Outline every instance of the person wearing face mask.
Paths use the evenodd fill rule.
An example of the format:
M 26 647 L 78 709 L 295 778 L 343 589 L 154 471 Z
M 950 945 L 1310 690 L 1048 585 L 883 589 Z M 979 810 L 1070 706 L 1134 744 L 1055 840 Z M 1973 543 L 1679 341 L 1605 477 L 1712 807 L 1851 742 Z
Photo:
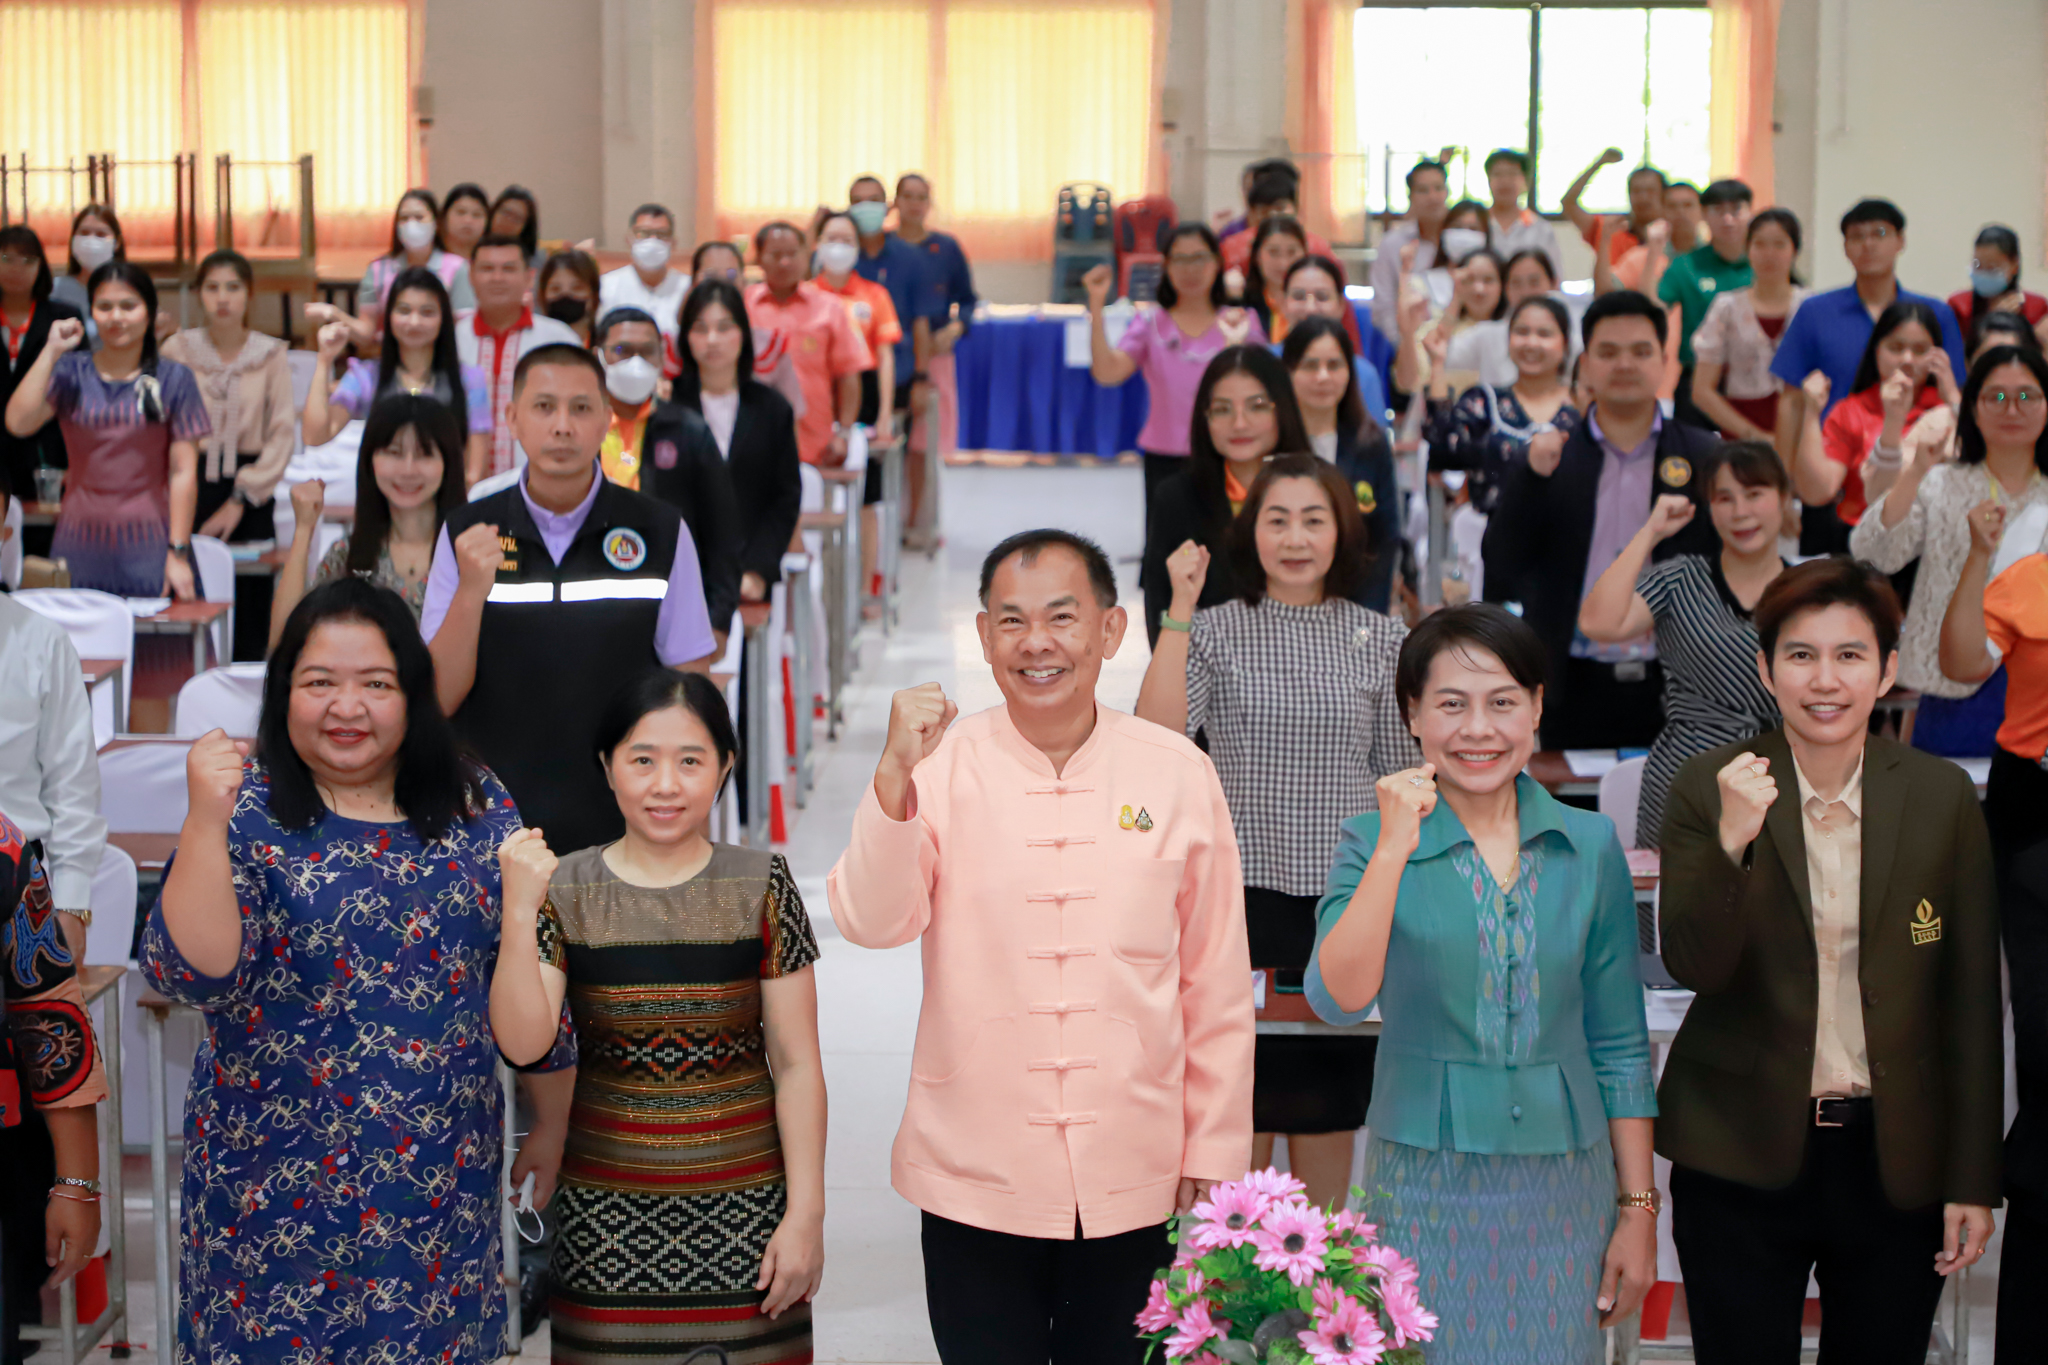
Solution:
M 681 302 L 692 277 L 671 267 L 675 241 L 675 217 L 665 206 L 651 203 L 637 207 L 630 220 L 630 263 L 602 275 L 596 313 L 601 317 L 621 307 L 637 308 L 657 320 L 664 337 L 673 342 Z
M 936 294 L 928 286 L 926 256 L 883 228 L 888 211 L 886 190 L 878 178 L 862 176 L 850 188 L 848 214 L 857 233 L 859 254 L 854 268 L 863 279 L 882 285 L 890 295 L 901 333 L 894 345 L 894 411 L 909 412 L 918 404 L 920 386 L 927 382 L 932 328 L 945 322 Z M 874 486 L 879 495 L 879 474 L 873 474 Z
M 1454 291 L 1447 306 L 1431 317 L 1432 296 L 1412 274 L 1404 277 L 1405 300 L 1400 317 L 1401 341 L 1393 367 L 1393 382 L 1400 395 L 1427 392 L 1432 385 L 1447 386 L 1452 393 L 1479 380 L 1476 370 L 1445 370 L 1438 363 L 1465 332 L 1505 317 L 1508 305 L 1505 290 L 1506 263 L 1491 249 L 1481 248 L 1460 259 L 1456 267 Z
M 473 308 L 476 303 L 464 258 L 442 248 L 437 204 L 431 191 L 417 187 L 406 191 L 395 208 L 389 253 L 370 262 L 359 285 L 357 310 L 354 316 L 328 303 L 308 303 L 304 316 L 316 329 L 339 322 L 346 329 L 351 346 L 367 348 L 376 345 L 397 279 L 409 269 L 423 268 L 432 272 L 448 296 L 451 312 Z
M 844 301 L 850 321 L 861 335 L 875 364 L 861 374 L 863 397 L 858 421 L 875 431 L 880 442 L 894 439 L 895 415 L 909 401 L 910 385 L 897 383 L 897 366 L 903 330 L 890 289 L 855 272 L 862 250 L 853 216 L 834 212 L 821 219 L 817 227 L 816 272 L 811 283 Z M 883 497 L 884 470 L 882 458 L 869 458 L 864 479 L 861 537 L 861 580 L 870 596 L 879 598 L 879 517 L 875 507 Z M 876 601 L 863 608 L 872 617 L 878 617 L 882 606 Z
M 2020 289 L 2021 247 L 2017 234 L 2009 227 L 1992 223 L 1980 230 L 1974 242 L 1969 287 L 1950 296 L 1948 301 L 1966 340 L 1966 349 L 1974 354 L 1978 346 L 1980 320 L 1999 310 L 2016 313 L 2037 329 L 2048 315 L 2048 297 Z
M 125 246 L 120 222 L 110 205 L 88 204 L 75 214 L 71 228 L 69 259 L 65 272 L 54 280 L 50 297 L 55 301 L 73 308 L 87 320 L 88 339 L 97 345 L 97 331 L 91 320 L 85 282 L 92 273 L 110 260 L 125 259 Z
M 754 334 L 756 374 L 782 391 L 797 413 L 799 450 L 804 462 L 837 467 L 846 459 L 848 431 L 858 421 L 861 393 L 859 374 L 872 366 L 872 358 L 842 303 L 805 278 L 808 259 L 804 234 L 794 224 L 775 220 L 756 231 L 755 248 L 764 278 L 743 291 Z
M 544 314 L 537 317 L 526 301 L 529 274 L 518 238 L 490 233 L 477 242 L 468 269 L 477 301 L 476 309 L 458 314 L 455 335 L 457 355 L 462 366 L 475 368 L 485 376 L 493 426 L 488 464 L 466 471 L 469 483 L 507 472 L 524 463 L 525 456 L 513 436 L 509 419 L 512 396 L 512 379 L 519 359 L 529 351 L 550 344 L 581 344 L 581 338 L 568 325 Z
M 607 480 L 660 499 L 679 510 L 695 544 L 703 590 L 713 630 L 722 636 L 738 604 L 740 572 L 738 554 L 741 527 L 730 474 L 708 425 L 700 414 L 687 405 L 655 397 L 663 339 L 653 318 L 635 307 L 609 311 L 596 326 L 595 347 L 604 365 L 611 420 L 598 457 Z
M 1343 821 L 1373 808 L 1375 780 L 1421 762 L 1394 696 L 1394 669 L 1406 628 L 1354 600 L 1368 561 L 1365 531 L 1346 477 L 1315 455 L 1277 455 L 1256 478 L 1226 538 L 1240 594 L 1208 609 L 1195 610 L 1210 565 L 1209 551 L 1186 542 L 1167 560 L 1175 596 L 1134 709 L 1140 718 L 1192 737 L 1203 732 L 1229 806 L 1243 864 L 1247 928 L 1253 967 L 1272 971 L 1281 987 L 1293 987 L 1307 966 L 1314 938 L 1316 906 Z M 1340 1207 L 1349 1182 L 1354 1134 L 1365 1122 L 1376 1039 L 1260 1037 L 1255 1047 L 1252 1170 L 1270 1166 L 1276 1134 L 1286 1133 L 1289 1164 L 1313 1206 Z
M 580 344 L 589 345 L 592 326 L 596 320 L 595 310 L 601 287 L 601 279 L 594 259 L 584 250 L 570 250 L 553 253 L 540 269 L 535 288 L 535 295 L 541 311 L 548 317 L 570 328 Z
M 0 413 L 21 378 L 32 368 L 48 342 L 50 330 L 58 320 L 80 320 L 80 310 L 56 300 L 54 277 L 40 239 L 24 223 L 0 227 Z M 23 499 L 37 496 L 35 472 L 38 467 L 63 468 L 66 460 L 60 427 L 53 420 L 40 431 L 19 439 L 0 426 L 0 478 Z M 46 552 L 47 542 L 37 542 L 34 553 Z

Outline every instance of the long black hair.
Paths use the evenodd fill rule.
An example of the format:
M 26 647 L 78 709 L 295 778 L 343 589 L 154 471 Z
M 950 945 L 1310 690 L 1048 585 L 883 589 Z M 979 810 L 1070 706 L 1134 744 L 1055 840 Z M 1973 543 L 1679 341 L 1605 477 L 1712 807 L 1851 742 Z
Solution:
M 23 222 L 0 228 L 0 250 L 12 249 L 34 259 L 39 266 L 31 290 L 31 298 L 37 305 L 48 299 L 54 284 L 53 273 L 41 241 L 35 232 Z
M 433 269 L 427 266 L 408 266 L 397 274 L 387 295 L 386 319 L 373 397 L 382 394 L 385 388 L 400 372 L 400 345 L 390 321 L 402 293 L 408 290 L 427 292 L 436 300 L 440 310 L 441 322 L 433 347 L 433 373 L 447 382 L 450 394 L 449 406 L 462 430 L 468 431 L 467 401 L 456 343 L 454 312 L 447 289 Z
M 1235 344 L 1220 351 L 1205 369 L 1194 400 L 1190 425 L 1189 475 L 1219 537 L 1232 516 L 1225 480 L 1225 459 L 1214 445 L 1206 415 L 1215 387 L 1224 378 L 1242 372 L 1259 383 L 1275 406 L 1277 429 L 1273 454 L 1312 453 L 1312 446 L 1302 419 L 1289 372 L 1265 346 Z
M 734 283 L 718 276 L 697 280 L 689 290 L 679 311 L 676 348 L 681 368 L 676 389 L 678 399 L 694 405 L 701 390 L 701 377 L 698 365 L 688 343 L 689 333 L 705 308 L 714 303 L 724 307 L 740 331 L 742 339 L 737 363 L 736 376 L 740 387 L 753 380 L 754 348 L 743 295 Z
M 375 480 L 374 456 L 391 448 L 406 429 L 411 428 L 423 449 L 439 454 L 444 466 L 441 484 L 435 498 L 436 528 L 465 503 L 464 476 L 465 429 L 448 407 L 429 396 L 398 393 L 377 400 L 368 413 L 360 443 L 356 480 L 355 518 L 349 541 L 347 569 L 360 573 L 373 573 L 390 534 L 391 512 L 388 499 Z
M 1987 456 L 1987 445 L 1976 417 L 1977 404 L 1990 374 L 1999 367 L 2017 363 L 2031 372 L 2044 395 L 2048 393 L 2048 360 L 2038 348 L 2002 345 L 1984 352 L 1971 368 L 1960 396 L 1957 435 L 1957 462 L 1964 464 L 1981 464 Z M 2048 425 L 2043 432 L 2036 442 L 2034 457 L 2036 468 L 2048 473 Z
M 1878 384 L 1877 358 L 1879 345 L 1894 332 L 1908 323 L 1918 322 L 1930 336 L 1936 349 L 1943 349 L 1943 334 L 1939 319 L 1929 303 L 1900 297 L 1885 308 L 1877 319 L 1858 366 L 1850 393 L 1859 393 Z
M 1266 297 L 1267 285 L 1281 286 L 1285 281 L 1265 281 L 1259 263 L 1259 251 L 1275 235 L 1290 235 L 1300 244 L 1305 258 L 1310 250 L 1305 228 L 1294 215 L 1274 214 L 1263 221 L 1255 233 L 1245 272 L 1244 302 L 1261 314 L 1262 323 L 1270 329 L 1270 310 Z
M 653 666 L 629 680 L 614 693 L 599 716 L 594 756 L 600 768 L 607 768 L 612 755 L 646 716 L 671 708 L 681 708 L 699 720 L 710 734 L 722 773 L 728 778 L 736 766 L 739 744 L 727 704 L 719 687 L 707 675 Z
M 452 187 L 441 204 L 437 222 L 444 225 L 448 213 L 459 200 L 468 199 L 477 203 L 486 215 L 485 235 L 488 235 L 491 203 L 485 190 L 479 185 L 472 182 L 463 182 Z
M 403 259 L 406 249 L 398 234 L 399 215 L 407 201 L 417 201 L 424 205 L 434 226 L 434 235 L 430 250 L 434 252 L 440 252 L 445 250 L 441 233 L 441 211 L 433 193 L 424 187 L 414 187 L 405 191 L 395 205 L 392 220 L 389 253 L 391 257 Z
M 534 195 L 524 187 L 514 184 L 503 190 L 490 208 L 490 216 L 494 220 L 497 212 L 506 202 L 515 200 L 524 204 L 527 210 L 526 219 L 518 235 L 525 258 L 531 260 L 537 250 L 538 234 L 538 206 Z
M 1290 375 L 1301 365 L 1310 346 L 1319 339 L 1333 338 L 1343 354 L 1346 371 L 1346 388 L 1338 404 L 1337 419 L 1339 431 L 1356 441 L 1369 437 L 1376 425 L 1366 409 L 1358 386 L 1356 370 L 1356 353 L 1348 334 L 1338 321 L 1320 315 L 1306 318 L 1292 325 L 1282 346 L 1281 360 Z
M 140 372 L 137 389 L 141 412 L 147 422 L 164 422 L 166 417 L 157 378 L 160 361 L 156 333 L 158 298 L 156 289 L 147 271 L 121 257 L 116 257 L 95 269 L 86 282 L 89 314 L 92 302 L 102 288 L 111 283 L 125 284 L 139 295 L 146 307 L 146 320 L 141 341 Z
M 442 839 L 456 821 L 467 821 L 484 809 L 483 771 L 463 751 L 455 731 L 439 705 L 435 688 L 433 661 L 411 610 L 397 594 L 351 574 L 315 588 L 300 601 L 286 621 L 266 671 L 254 755 L 269 771 L 269 810 L 279 824 L 289 828 L 316 827 L 328 814 L 309 767 L 291 739 L 288 722 L 294 672 L 314 628 L 328 622 L 358 622 L 379 628 L 393 656 L 407 707 L 406 734 L 399 751 L 394 796 L 396 805 L 424 842 Z
M 1491 247 L 1482 247 L 1469 252 L 1457 262 L 1454 268 L 1460 270 L 1474 261 L 1482 258 L 1490 262 L 1495 270 L 1498 281 L 1497 297 L 1493 310 L 1485 320 L 1499 320 L 1506 316 L 1507 308 L 1506 288 L 1508 268 L 1507 262 Z
M 1193 237 L 1198 239 L 1216 261 L 1216 273 L 1209 292 L 1211 307 L 1220 310 L 1228 306 L 1228 295 L 1223 282 L 1223 270 L 1220 244 L 1214 232 L 1205 224 L 1195 221 L 1184 221 L 1177 224 L 1168 235 L 1162 253 L 1170 258 L 1176 244 L 1184 238 Z M 1161 309 L 1171 310 L 1179 301 L 1178 293 L 1171 282 L 1170 271 L 1163 268 L 1155 296 Z

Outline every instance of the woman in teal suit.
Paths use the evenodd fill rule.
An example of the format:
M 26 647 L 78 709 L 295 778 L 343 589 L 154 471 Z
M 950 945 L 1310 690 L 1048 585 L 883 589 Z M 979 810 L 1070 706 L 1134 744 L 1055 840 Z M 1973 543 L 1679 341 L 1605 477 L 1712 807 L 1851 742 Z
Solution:
M 1420 1297 L 1441 1318 L 1430 1365 L 1589 1365 L 1602 1359 L 1601 1328 L 1636 1311 L 1656 1275 L 1652 1126 L 1656 1105 L 1639 979 L 1632 881 L 1611 821 L 1561 804 L 1521 771 L 1532 753 L 1542 705 L 1543 647 L 1528 625 L 1494 604 L 1470 604 L 1432 614 L 1408 636 L 1396 668 L 1396 692 L 1426 762 L 1378 782 L 1379 811 L 1346 820 L 1327 891 L 1318 908 L 1318 937 L 1305 988 L 1316 1013 L 1331 1023 L 1356 1023 L 1378 1002 L 1384 1022 L 1369 1120 L 1365 1215 L 1421 1264 Z

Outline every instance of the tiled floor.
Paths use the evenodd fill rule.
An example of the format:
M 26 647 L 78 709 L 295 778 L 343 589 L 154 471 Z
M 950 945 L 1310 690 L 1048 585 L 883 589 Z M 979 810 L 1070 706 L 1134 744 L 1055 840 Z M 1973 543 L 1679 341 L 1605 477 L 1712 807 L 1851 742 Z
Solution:
M 900 687 L 938 680 L 966 712 L 999 701 L 974 633 L 974 593 L 980 558 L 1001 536 L 1035 525 L 1058 525 L 1096 536 L 1116 559 L 1128 600 L 1135 602 L 1135 558 L 1140 548 L 1140 472 L 1136 467 L 1086 468 L 951 468 L 944 484 L 946 548 L 932 559 L 912 558 L 905 564 L 901 627 L 887 639 L 870 630 L 839 742 L 820 749 L 817 786 L 806 809 L 794 812 L 786 851 L 824 946 L 819 968 L 820 1024 L 832 1108 L 827 1163 L 828 1203 L 826 1281 L 815 1306 L 817 1360 L 865 1365 L 923 1365 L 937 1360 L 926 1321 L 916 1212 L 888 1186 L 888 1154 L 904 1099 L 921 982 L 916 945 L 877 953 L 848 945 L 832 930 L 823 881 L 844 845 L 849 822 L 882 743 L 890 694 Z M 1134 701 L 1147 654 L 1142 631 L 1135 628 L 1104 676 L 1105 703 L 1127 709 Z M 1996 1259 L 1988 1260 L 1972 1284 L 1974 1360 L 1989 1363 Z M 137 1336 L 149 1335 L 147 1253 L 136 1260 Z M 545 1327 L 525 1342 L 524 1360 L 547 1357 Z M 146 1198 L 130 1219 L 131 1237 L 148 1238 Z M 153 1352 L 141 1351 L 133 1359 L 153 1363 Z

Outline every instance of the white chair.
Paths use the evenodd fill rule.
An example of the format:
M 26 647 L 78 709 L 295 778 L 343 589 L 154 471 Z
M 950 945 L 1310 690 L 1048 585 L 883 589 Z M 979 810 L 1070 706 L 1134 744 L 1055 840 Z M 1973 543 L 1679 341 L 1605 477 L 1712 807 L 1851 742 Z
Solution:
M 93 922 L 88 930 L 87 963 L 126 967 L 121 987 L 122 1009 L 118 1020 L 108 1019 L 103 995 L 95 1023 L 103 1039 L 114 1027 L 119 1027 L 123 1064 L 123 1131 L 119 1139 L 124 1145 L 145 1146 L 149 1143 L 147 1045 L 143 1012 L 136 1006 L 145 982 L 129 952 L 134 940 L 138 909 L 138 871 L 130 855 L 110 844 L 106 848 L 90 889 Z M 199 1024 L 195 1016 L 180 1011 L 171 1016 L 166 1032 L 165 1070 L 167 1095 L 181 1096 L 188 1084 L 198 1041 Z
M 22 500 L 20 496 L 10 496 L 4 521 L 4 530 L 0 530 L 0 584 L 10 591 L 19 587 L 23 573 L 23 521 Z
M 133 859 L 121 849 L 109 842 L 93 878 L 90 899 L 93 921 L 88 930 L 86 961 L 94 965 L 132 965 L 131 947 L 133 943 L 139 885 L 139 873 Z
M 100 811 L 112 832 L 174 834 L 180 831 L 189 806 L 185 767 L 190 742 L 168 741 L 136 743 L 100 754 L 101 800 Z
M 81 659 L 121 659 L 118 697 L 109 686 L 94 687 L 92 700 L 96 743 L 103 744 L 116 732 L 116 713 L 125 718 L 130 712 L 135 652 L 134 617 L 125 599 L 96 590 L 75 588 L 25 589 L 14 594 L 14 600 L 61 625 Z
M 482 479 L 472 486 L 467 496 L 468 501 L 477 501 L 515 485 L 523 473 L 523 465 Z
M 1623 848 L 1635 848 L 1640 793 L 1646 757 L 1638 756 L 1620 762 L 1600 777 L 1597 800 L 1598 811 L 1614 823 Z
M 230 604 L 230 611 L 215 621 L 209 629 L 213 636 L 214 658 L 217 663 L 228 663 L 233 657 L 234 622 L 237 581 L 234 555 L 226 543 L 214 537 L 195 534 L 192 538 L 193 566 L 201 596 L 209 602 L 220 601 Z
M 197 738 L 218 727 L 234 738 L 253 738 L 260 711 L 266 668 L 264 663 L 237 663 L 211 669 L 188 680 L 180 689 L 174 704 L 173 733 L 181 737 Z

